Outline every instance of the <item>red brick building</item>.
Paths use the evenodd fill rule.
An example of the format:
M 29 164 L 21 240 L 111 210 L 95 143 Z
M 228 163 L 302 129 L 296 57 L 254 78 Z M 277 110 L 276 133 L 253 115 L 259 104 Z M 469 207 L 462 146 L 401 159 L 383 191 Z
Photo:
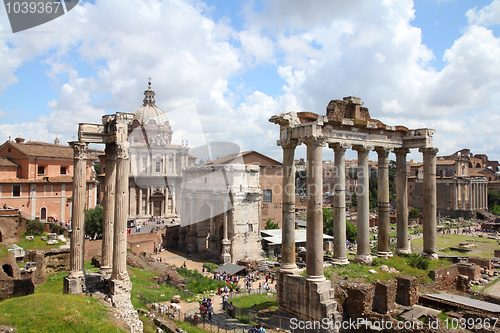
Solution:
M 58 144 L 58 140 L 53 144 L 38 142 L 25 142 L 23 138 L 18 138 L 14 141 L 7 141 L 0 146 L 0 206 L 6 206 L 20 209 L 24 216 L 29 219 L 37 218 L 43 221 L 55 219 L 67 222 L 71 219 L 73 168 L 73 152 L 72 147 Z M 86 208 L 94 208 L 97 203 L 97 189 L 91 158 L 87 163 L 87 199 Z

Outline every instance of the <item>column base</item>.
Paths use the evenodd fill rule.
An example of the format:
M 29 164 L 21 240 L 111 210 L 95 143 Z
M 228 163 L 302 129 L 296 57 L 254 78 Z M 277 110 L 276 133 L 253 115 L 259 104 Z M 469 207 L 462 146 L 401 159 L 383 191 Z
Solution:
M 439 259 L 437 253 L 432 253 L 422 252 L 422 256 L 431 260 L 437 260 Z
M 223 239 L 222 242 L 222 253 L 220 258 L 223 264 L 230 263 L 231 263 L 232 259 L 230 252 L 231 242 L 231 241 L 227 239 Z
M 307 281 L 314 282 L 322 282 L 326 280 L 325 276 L 323 275 L 318 276 L 314 276 L 306 275 L 305 278 Z
M 382 258 L 389 258 L 393 256 L 393 253 L 389 251 L 387 252 L 381 251 L 377 251 L 377 257 Z
M 373 262 L 373 256 L 372 258 L 371 254 L 356 254 L 353 262 L 367 265 L 371 265 Z
M 411 249 L 396 249 L 395 254 L 400 255 L 410 254 L 412 253 Z
M 349 260 L 346 258 L 333 258 L 331 261 L 332 264 L 335 265 L 344 266 L 342 265 L 347 265 L 349 264 Z
M 132 287 L 130 280 L 126 279 L 128 280 L 110 280 L 109 283 L 109 291 L 112 297 L 113 301 L 113 302 L 118 301 L 122 301 L 128 299 L 130 299 L 130 295 Z
M 280 266 L 279 271 L 284 273 L 285 274 L 294 274 L 298 273 L 299 270 L 296 264 L 294 263 L 292 264 L 287 264 Z
M 63 293 L 76 295 L 85 292 L 85 280 L 84 276 L 79 277 L 75 277 L 65 276 L 63 282 Z
M 101 267 L 99 271 L 99 273 L 104 277 L 102 278 L 108 279 L 110 278 L 112 271 L 112 267 Z

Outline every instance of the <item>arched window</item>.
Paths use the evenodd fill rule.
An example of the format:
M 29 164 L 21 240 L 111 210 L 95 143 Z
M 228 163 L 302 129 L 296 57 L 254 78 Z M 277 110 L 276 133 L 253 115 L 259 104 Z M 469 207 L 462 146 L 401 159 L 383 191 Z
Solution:
M 41 221 L 45 221 L 47 218 L 47 211 L 45 207 L 42 207 L 40 211 L 40 219 Z
M 2 267 L 3 270 L 8 276 L 13 277 L 13 270 L 11 266 L 7 264 L 4 264 Z

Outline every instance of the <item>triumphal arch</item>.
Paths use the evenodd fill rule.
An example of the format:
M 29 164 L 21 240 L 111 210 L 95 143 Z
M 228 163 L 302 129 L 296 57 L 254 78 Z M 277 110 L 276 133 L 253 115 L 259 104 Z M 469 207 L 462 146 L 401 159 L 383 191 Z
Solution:
M 283 148 L 282 258 L 278 283 L 278 302 L 280 308 L 307 320 L 321 320 L 335 317 L 336 307 L 331 281 L 326 280 L 323 272 L 322 167 L 322 147 L 327 146 L 333 150 L 335 158 L 334 213 L 334 247 L 333 264 L 349 264 L 346 253 L 345 178 L 345 153 L 348 148 L 358 152 L 357 219 L 357 248 L 356 261 L 370 263 L 372 258 L 369 241 L 369 178 L 368 153 L 373 150 L 378 154 L 378 241 L 377 256 L 387 257 L 392 255 L 390 248 L 389 152 L 396 154 L 396 177 L 397 253 L 411 253 L 408 237 L 408 225 L 406 157 L 410 149 L 418 148 L 423 155 L 423 255 L 436 259 L 436 154 L 438 150 L 432 143 L 433 129 L 409 129 L 403 126 L 390 126 L 370 117 L 368 109 L 362 106 L 361 99 L 353 96 L 330 102 L 324 116 L 309 112 L 290 112 L 272 116 L 269 121 L 280 125 L 280 137 L 277 144 Z M 306 277 L 299 276 L 295 260 L 295 182 L 294 154 L 296 146 L 303 143 L 307 146 L 307 214 Z

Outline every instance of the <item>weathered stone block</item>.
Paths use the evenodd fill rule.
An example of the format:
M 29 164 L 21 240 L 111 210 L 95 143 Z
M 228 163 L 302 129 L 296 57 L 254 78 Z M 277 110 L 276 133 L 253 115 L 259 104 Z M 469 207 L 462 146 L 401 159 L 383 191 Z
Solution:
M 413 276 L 399 276 L 395 278 L 397 282 L 396 297 L 396 303 L 407 306 L 412 306 L 418 303 L 418 279 Z
M 347 287 L 347 297 L 344 302 L 344 306 L 346 313 L 349 318 L 365 318 L 367 314 L 371 312 L 373 295 L 374 295 L 374 286 L 370 284 L 349 284 Z
M 395 304 L 396 294 L 395 281 L 391 280 L 383 283 L 379 281 L 375 283 L 375 293 L 374 293 L 372 309 L 373 311 L 378 313 L 385 314 L 394 310 Z

